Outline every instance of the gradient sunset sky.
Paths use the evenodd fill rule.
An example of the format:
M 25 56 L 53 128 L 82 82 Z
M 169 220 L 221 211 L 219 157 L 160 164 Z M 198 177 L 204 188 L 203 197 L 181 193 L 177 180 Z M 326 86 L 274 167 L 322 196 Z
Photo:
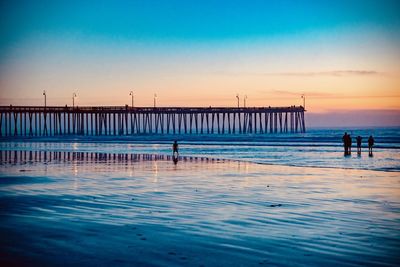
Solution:
M 129 91 L 134 90 L 135 106 L 153 106 L 153 94 L 156 93 L 158 106 L 235 106 L 237 92 L 243 106 L 243 96 L 247 95 L 247 106 L 286 106 L 302 104 L 301 94 L 306 94 L 308 115 L 313 126 L 329 126 L 341 122 L 345 125 L 400 125 L 400 1 L 146 1 L 16 1 L 0 2 L 0 105 L 43 105 L 42 91 L 46 89 L 48 105 L 72 105 L 72 93 L 77 92 L 77 105 L 130 105 Z

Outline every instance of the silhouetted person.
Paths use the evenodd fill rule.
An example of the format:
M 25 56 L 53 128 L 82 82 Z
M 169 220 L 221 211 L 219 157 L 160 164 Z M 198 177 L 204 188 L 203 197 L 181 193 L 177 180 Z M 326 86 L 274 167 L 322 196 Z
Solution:
M 174 164 L 177 164 L 178 160 L 179 153 L 178 150 L 178 144 L 176 140 L 175 140 L 172 147 L 173 149 L 173 160 Z
M 173 144 L 173 153 L 175 156 L 175 153 L 179 154 L 178 149 L 178 144 L 176 140 L 175 140 Z
M 361 136 L 357 136 L 356 140 L 357 142 L 357 153 L 360 154 L 361 154 L 361 150 L 362 138 Z
M 372 135 L 371 135 L 368 140 L 369 155 L 372 156 L 372 148 L 374 145 L 374 139 Z
M 352 139 L 350 135 L 348 135 L 348 136 L 348 155 L 351 155 Z
M 347 133 L 346 131 L 342 138 L 343 143 L 344 147 L 344 154 L 345 156 L 349 155 L 349 135 Z

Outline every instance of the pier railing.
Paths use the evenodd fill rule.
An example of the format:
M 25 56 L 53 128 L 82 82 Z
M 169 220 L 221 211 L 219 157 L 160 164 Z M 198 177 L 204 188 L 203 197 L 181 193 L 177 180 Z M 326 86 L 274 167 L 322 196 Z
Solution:
M 45 136 L 68 135 L 124 135 L 147 134 L 254 134 L 281 133 L 294 133 L 306 131 L 304 114 L 305 110 L 302 106 L 280 107 L 258 107 L 238 108 L 216 107 L 158 107 L 154 108 L 146 107 L 112 106 L 85 106 L 81 107 L 59 106 L 0 106 L 0 136 Z

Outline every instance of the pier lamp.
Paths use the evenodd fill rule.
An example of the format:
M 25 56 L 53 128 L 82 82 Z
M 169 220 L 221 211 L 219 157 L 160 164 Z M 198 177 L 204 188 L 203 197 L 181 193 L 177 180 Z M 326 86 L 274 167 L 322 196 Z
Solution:
M 156 102 L 157 94 L 154 94 L 154 108 L 156 108 Z
M 305 111 L 305 96 L 303 93 L 301 97 L 303 100 L 303 107 Z
M 244 97 L 244 106 L 246 109 L 246 104 L 247 96 L 246 94 Z
M 133 90 L 132 92 L 131 90 L 129 95 L 131 96 L 132 108 L 134 107 L 134 97 Z
M 237 101 L 238 109 L 239 107 L 239 96 L 240 95 L 236 94 Z
M 46 100 L 46 92 L 47 91 L 43 90 L 44 102 L 44 107 L 48 106 L 47 105 Z
M 74 107 L 74 103 L 75 99 L 77 96 L 75 92 L 74 92 L 72 96 L 73 104 L 73 109 Z

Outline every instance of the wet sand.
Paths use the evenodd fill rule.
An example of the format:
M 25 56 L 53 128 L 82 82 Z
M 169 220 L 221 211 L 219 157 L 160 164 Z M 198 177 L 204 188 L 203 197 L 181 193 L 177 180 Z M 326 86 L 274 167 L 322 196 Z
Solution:
M 0 266 L 23 265 L 27 266 L 74 265 L 107 266 L 111 265 L 144 266 L 362 266 L 368 265 L 396 266 L 400 259 L 400 179 L 399 172 L 296 167 L 252 164 L 247 162 L 184 157 L 175 165 L 168 157 L 148 156 L 133 159 L 123 156 L 95 158 L 60 158 L 3 160 L 0 166 Z

